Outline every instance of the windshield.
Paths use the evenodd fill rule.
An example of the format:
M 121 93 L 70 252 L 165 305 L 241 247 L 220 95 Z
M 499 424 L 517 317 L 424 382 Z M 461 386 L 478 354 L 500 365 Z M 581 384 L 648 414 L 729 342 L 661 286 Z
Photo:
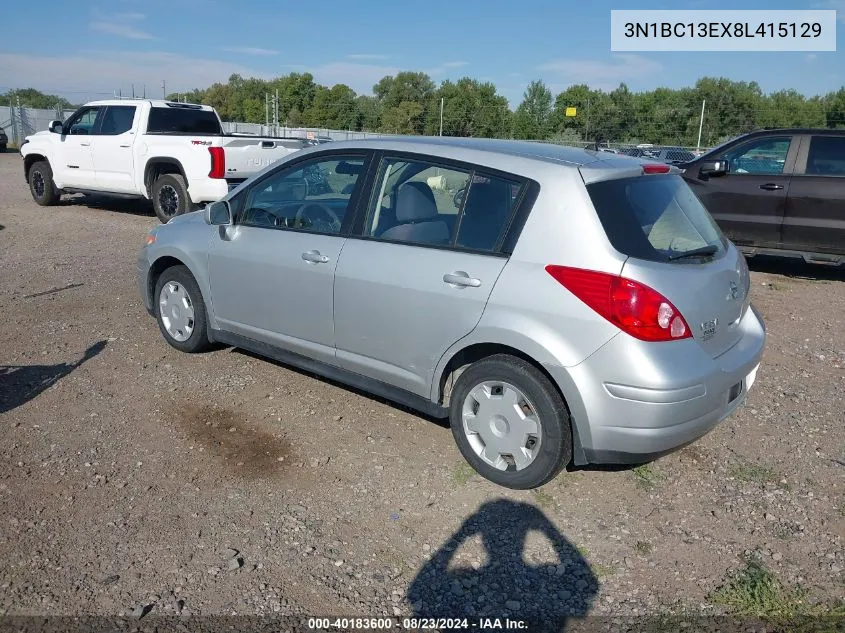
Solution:
M 616 250 L 631 257 L 655 261 L 687 261 L 720 255 L 725 249 L 724 238 L 710 215 L 697 197 L 682 178 L 676 175 L 660 176 L 651 175 L 597 182 L 586 186 L 593 204 L 609 239 Z

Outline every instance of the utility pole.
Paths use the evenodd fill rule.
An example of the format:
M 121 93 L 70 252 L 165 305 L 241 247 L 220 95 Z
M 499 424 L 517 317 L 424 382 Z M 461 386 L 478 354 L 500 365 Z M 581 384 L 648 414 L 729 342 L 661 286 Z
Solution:
M 167 81 L 163 80 L 162 81 L 163 99 L 166 99 L 166 82 Z
M 269 93 L 265 92 L 265 126 L 267 129 L 267 133 L 269 133 Z
M 443 137 L 442 136 L 443 132 L 443 119 L 444 103 L 444 99 L 445 98 L 441 97 L 440 104 L 440 115 L 439 136 Z
M 700 119 L 700 123 L 698 135 L 697 152 L 700 151 L 703 126 L 703 120 L 706 100 L 702 100 L 702 105 Z
M 133 84 L 131 84 L 132 97 L 134 100 L 135 96 L 134 87 L 134 82 Z
M 278 87 L 275 91 L 274 110 L 274 135 L 277 136 L 279 135 L 278 129 L 279 115 L 279 102 Z

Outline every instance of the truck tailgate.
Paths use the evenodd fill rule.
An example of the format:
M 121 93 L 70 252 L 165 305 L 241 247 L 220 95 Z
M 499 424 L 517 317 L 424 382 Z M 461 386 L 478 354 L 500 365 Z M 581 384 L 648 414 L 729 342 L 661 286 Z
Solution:
M 297 139 L 285 139 L 254 137 L 242 137 L 228 136 L 223 138 L 222 145 L 224 149 L 226 179 L 231 182 L 237 182 L 245 180 L 275 162 L 307 146 L 305 142 Z

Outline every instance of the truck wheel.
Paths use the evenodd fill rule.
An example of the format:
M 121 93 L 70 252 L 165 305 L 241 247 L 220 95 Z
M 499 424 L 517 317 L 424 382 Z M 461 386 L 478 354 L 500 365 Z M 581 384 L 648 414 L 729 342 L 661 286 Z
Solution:
M 28 174 L 28 178 L 31 194 L 36 203 L 41 206 L 53 206 L 59 201 L 60 195 L 53 181 L 52 169 L 47 161 L 40 161 L 35 163 L 31 166 Z
M 572 457 L 572 436 L 569 416 L 564 401 L 545 375 L 525 360 L 505 354 L 497 354 L 474 363 L 461 374 L 450 397 L 450 419 L 452 432 L 462 455 L 480 475 L 501 486 L 514 489 L 530 489 L 539 487 L 551 480 L 565 467 Z
M 172 173 L 159 176 L 153 184 L 151 195 L 155 213 L 162 223 L 167 223 L 171 218 L 196 209 L 189 196 L 184 176 Z

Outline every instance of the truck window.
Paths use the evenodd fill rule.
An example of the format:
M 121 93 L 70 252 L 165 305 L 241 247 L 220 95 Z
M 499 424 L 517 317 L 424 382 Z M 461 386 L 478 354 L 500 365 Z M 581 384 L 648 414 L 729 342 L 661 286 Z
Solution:
M 136 106 L 108 106 L 106 110 L 101 124 L 100 131 L 100 135 L 118 135 L 130 131 L 132 128 L 136 110 Z
M 147 128 L 147 134 L 180 134 L 203 135 L 222 135 L 222 128 L 214 111 L 164 107 L 151 107 Z

